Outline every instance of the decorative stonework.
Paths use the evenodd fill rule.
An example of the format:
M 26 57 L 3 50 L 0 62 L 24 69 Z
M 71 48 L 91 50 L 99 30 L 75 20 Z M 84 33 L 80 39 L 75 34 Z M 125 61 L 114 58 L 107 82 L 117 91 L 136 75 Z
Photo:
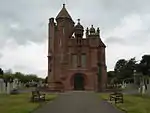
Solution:
M 49 28 L 49 39 L 50 41 L 49 46 L 49 50 L 48 51 L 52 54 L 51 57 L 48 57 L 49 68 L 52 72 L 48 71 L 49 83 L 49 88 L 55 90 L 60 88 L 60 83 L 58 87 L 58 81 L 60 82 L 65 91 L 70 90 L 74 90 L 74 86 L 75 87 L 73 82 L 75 78 L 74 74 L 79 74 L 83 77 L 84 85 L 84 90 L 90 90 L 97 91 L 99 87 L 97 86 L 100 84 L 106 84 L 107 75 L 105 59 L 105 45 L 102 41 L 100 37 L 100 30 L 99 28 L 95 29 L 93 25 L 92 25 L 90 29 L 88 27 L 86 30 L 86 36 L 87 37 L 83 38 L 84 28 L 81 23 L 79 18 L 76 25 L 74 25 L 74 23 L 71 17 L 65 7 L 65 5 L 63 5 L 63 7 L 56 18 L 56 23 L 54 23 L 54 18 L 50 19 Z M 101 65 L 101 83 L 98 83 L 97 74 L 99 70 L 98 69 L 98 64 L 97 66 L 98 61 Z M 77 57 L 76 61 L 77 65 L 73 65 L 74 61 L 75 60 L 71 60 L 75 57 L 72 55 L 76 55 Z M 62 62 L 60 62 L 60 58 L 62 58 Z M 85 58 L 83 59 L 83 53 Z M 85 61 L 84 61 L 81 60 L 85 60 L 86 60 L 86 64 Z M 104 89 L 106 88 L 102 87 L 100 87 Z M 56 26 L 57 30 L 55 28 Z M 64 56 L 63 58 L 61 57 Z

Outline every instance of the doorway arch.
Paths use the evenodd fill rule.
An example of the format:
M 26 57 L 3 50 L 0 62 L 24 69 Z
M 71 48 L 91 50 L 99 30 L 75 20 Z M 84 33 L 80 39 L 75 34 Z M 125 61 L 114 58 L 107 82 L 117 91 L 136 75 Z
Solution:
M 84 76 L 82 73 L 76 73 L 73 78 L 73 81 L 74 85 L 73 83 L 74 87 L 74 90 L 84 90 L 85 81 Z

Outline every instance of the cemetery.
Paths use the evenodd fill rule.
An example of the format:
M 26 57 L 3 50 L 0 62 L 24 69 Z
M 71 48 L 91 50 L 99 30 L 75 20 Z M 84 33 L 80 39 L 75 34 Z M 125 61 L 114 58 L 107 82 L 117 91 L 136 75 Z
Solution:
M 101 5 L 107 5 L 101 8 L 107 8 L 98 10 L 99 6 L 97 1 L 97 6 L 91 7 L 94 3 L 93 1 L 88 6 L 88 2 L 84 3 L 83 8 L 87 7 L 86 12 L 89 16 L 84 15 L 85 19 L 90 19 L 85 21 L 84 25 L 91 21 L 91 18 L 95 17 L 95 22 L 89 27 L 82 25 L 82 21 L 79 18 L 77 23 L 75 22 L 67 10 L 64 3 L 56 18 L 52 17 L 48 19 L 48 41 L 48 47 L 47 62 L 47 69 L 44 68 L 47 73 L 47 77 L 44 79 L 32 74 L 23 74 L 20 72 L 13 73 L 9 72 L 4 72 L 0 67 L 0 113 L 150 113 L 150 55 L 143 55 L 140 61 L 134 57 L 129 59 L 119 58 L 112 70 L 108 72 L 109 64 L 107 67 L 106 56 L 106 52 L 107 44 L 104 43 L 105 41 L 110 43 L 114 42 L 121 43 L 122 47 L 117 46 L 111 50 L 114 51 L 107 57 L 113 58 L 113 54 L 117 58 L 121 57 L 119 51 L 123 51 L 122 53 L 126 58 L 132 54 L 128 55 L 123 49 L 123 44 L 128 45 L 128 41 L 123 39 L 125 37 L 129 38 L 131 43 L 131 37 L 137 37 L 134 41 L 135 43 L 138 39 L 138 34 L 141 38 L 141 32 L 147 35 L 147 29 L 144 33 L 146 27 L 142 25 L 147 25 L 141 20 L 144 18 L 141 18 L 138 26 L 138 21 L 132 22 L 129 17 L 133 15 L 137 15 L 140 17 L 140 13 L 144 11 L 137 10 L 131 11 L 129 15 L 123 13 L 125 11 L 123 7 L 117 11 L 111 9 L 111 4 L 105 3 Z M 33 42 L 35 36 L 39 41 L 42 41 L 37 38 L 45 36 L 42 32 L 36 33 L 40 27 L 45 26 L 45 24 L 40 19 L 38 15 L 42 13 L 42 20 L 46 18 L 46 14 L 54 14 L 46 11 L 53 1 L 46 2 L 45 6 L 41 1 L 37 3 L 41 5 L 36 5 L 37 1 L 34 4 L 31 8 L 28 8 L 26 3 L 22 1 L 23 7 L 19 5 L 20 1 L 16 1 L 20 9 L 16 10 L 12 4 L 9 4 L 14 8 L 11 13 L 8 9 L 10 8 L 8 3 L 3 6 L 8 5 L 7 11 L 1 14 L 4 19 L 2 17 L 2 22 L 6 28 L 6 38 L 11 37 L 18 47 L 22 47 L 19 45 L 20 41 L 18 39 L 24 38 L 25 47 L 29 46 L 32 42 L 38 45 L 37 42 Z M 39 65 L 41 65 L 37 57 L 38 62 L 36 62 L 38 66 L 32 65 L 30 70 L 39 74 Z M 97 22 L 101 17 L 111 25 L 113 29 L 109 29 L 110 26 L 104 27 L 102 23 Z M 14 67 L 7 64 L 7 67 L 23 69 L 27 70 L 31 67 L 18 65 L 14 63 Z M 77 10 L 81 12 L 82 5 L 73 4 L 70 8 L 77 6 Z M 5 40 L 5 28 L 2 23 L 2 38 L 4 33 L 4 38 Z M 41 12 L 35 12 L 41 9 L 36 10 L 35 6 L 44 8 Z M 103 42 L 103 36 L 101 36 L 104 28 L 106 34 Z M 32 16 L 23 15 L 27 13 L 32 14 L 32 11 L 35 11 Z M 23 56 L 30 56 L 30 54 L 20 54 Z M 118 14 L 123 15 L 118 20 Z M 53 101 L 58 95 L 59 93 L 59 97 L 57 100 Z M 3 22 L 6 18 L 8 25 Z M 114 15 L 111 19 L 107 15 Z M 34 21 L 37 25 L 35 30 L 34 26 Z M 130 6 L 132 3 L 129 4 L 129 9 L 134 6 Z M 116 8 L 118 8 L 123 5 L 117 5 Z M 136 45 L 135 51 L 139 51 Z M 0 57 L 4 57 L 1 52 Z M 94 27 L 100 24 L 100 27 Z M 22 63 L 27 61 L 23 59 Z M 10 44 L 11 40 L 6 43 Z M 109 12 L 101 12 L 106 10 Z M 137 27 L 133 25 L 137 23 Z M 1 42 L 5 42 L 3 38 Z M 96 11 L 101 13 L 96 14 Z M 117 20 L 115 23 L 113 19 Z M 108 22 L 108 20 L 113 23 L 114 24 Z M 144 27 L 139 29 L 140 26 Z M 30 65 L 31 61 L 27 64 Z M 145 12 L 143 16 L 145 18 Z M 96 16 L 100 14 L 100 17 Z M 116 16 L 117 14 L 117 18 L 113 18 Z M 25 18 L 25 21 L 21 20 Z M 118 21 L 119 23 L 114 25 Z M 41 58 L 40 54 L 38 58 Z M 130 31 L 132 35 L 130 36 Z M 21 37 L 17 39 L 18 36 Z M 21 53 L 16 52 L 17 54 Z M 123 8 L 123 12 L 121 12 Z M 111 12 L 111 14 L 107 13 Z M 78 16 L 82 16 L 78 14 Z M 20 63 L 18 59 L 18 63 Z
M 41 97 L 42 101 L 38 100 L 39 101 L 32 101 L 32 92 L 35 92 L 35 89 L 38 87 L 42 87 L 43 84 L 41 82 L 37 83 L 37 87 L 24 87 L 27 85 L 23 83 L 19 80 L 20 79 L 15 78 L 10 82 L 6 82 L 4 79 L 0 78 L 0 108 L 0 112 L 5 113 L 28 113 L 32 111 L 38 107 L 49 101 L 50 101 L 56 98 L 56 94 L 44 93 L 42 98 L 41 95 L 43 94 L 40 94 L 40 99 Z M 36 84 L 31 82 L 30 82 L 27 84 Z M 25 92 L 23 92 L 23 90 L 28 90 Z M 38 93 L 36 97 L 39 95 Z M 40 93 L 42 92 L 38 92 Z
M 123 95 L 124 101 L 124 103 L 117 103 L 117 104 L 111 101 L 112 102 L 108 101 L 108 99 L 110 94 L 108 93 L 101 93 L 100 96 L 101 99 L 105 100 L 110 103 L 115 107 L 126 113 L 149 113 L 150 111 L 149 102 L 150 104 L 150 96 L 145 95 L 141 96 L 143 95 L 133 94 L 134 95 L 129 94 L 125 94 Z
M 30 101 L 31 93 L 20 93 L 22 94 L 14 95 L 8 95 L 0 94 L 0 112 L 3 113 L 29 113 L 36 109 L 38 107 L 42 105 L 43 105 L 49 101 L 41 102 L 32 102 Z M 48 101 L 55 99 L 56 97 L 56 95 L 52 94 L 46 94 L 46 99 L 50 100 Z
M 104 93 L 100 93 L 100 98 L 108 102 L 109 103 L 110 103 L 115 107 L 116 107 L 122 111 L 129 113 L 149 113 L 150 111 L 149 102 L 150 104 L 150 82 L 149 84 L 150 78 L 146 78 L 148 79 L 143 79 L 141 80 L 139 85 L 136 84 L 136 82 L 131 82 L 127 81 L 122 83 L 123 84 L 116 84 L 115 86 L 119 88 L 121 87 L 122 90 L 118 90 L 118 91 L 113 93 L 111 92 Z M 148 82 L 145 82 L 146 81 Z M 118 101 L 120 102 L 117 102 Z
M 18 91 L 16 90 L 22 87 L 22 84 L 17 80 L 19 79 L 14 79 L 12 83 L 9 82 L 5 83 L 3 79 L 0 79 L 0 94 L 10 94 L 14 92 L 12 91 Z

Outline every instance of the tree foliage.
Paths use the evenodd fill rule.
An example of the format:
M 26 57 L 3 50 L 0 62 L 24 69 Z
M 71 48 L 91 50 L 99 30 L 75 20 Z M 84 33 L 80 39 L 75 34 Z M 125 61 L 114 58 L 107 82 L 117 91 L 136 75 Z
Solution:
M 136 70 L 136 67 L 137 63 L 136 65 L 137 61 L 134 59 L 136 58 L 132 58 L 128 60 L 122 59 L 118 60 L 115 66 L 114 70 L 116 77 L 119 81 L 121 81 L 128 78 L 133 78 L 134 70 Z
M 3 78 L 5 82 L 13 82 L 13 81 L 15 78 L 22 82 L 22 83 L 26 83 L 34 81 L 35 82 L 43 81 L 43 79 L 38 77 L 36 76 L 38 75 L 32 74 L 24 74 L 20 72 L 11 73 L 13 72 L 9 70 L 9 71 L 4 72 L 6 73 L 0 74 L 0 78 Z M 0 71 L 2 70 L 0 67 L 1 70 Z
M 3 75 L 4 73 L 1 67 L 0 69 L 0 75 Z
M 150 78 L 150 55 L 143 55 L 142 58 L 138 64 L 138 61 L 136 61 L 135 57 L 128 60 L 124 59 L 119 59 L 116 63 L 114 69 L 114 71 L 110 71 L 106 74 L 108 74 L 109 81 L 117 82 L 121 82 L 126 79 L 128 79 L 132 80 L 135 76 L 135 71 L 137 76 L 140 75 L 140 77 L 143 76 L 149 76 Z
M 150 76 L 150 55 L 146 55 L 142 56 L 142 59 L 139 64 L 137 71 L 143 73 L 141 74 Z

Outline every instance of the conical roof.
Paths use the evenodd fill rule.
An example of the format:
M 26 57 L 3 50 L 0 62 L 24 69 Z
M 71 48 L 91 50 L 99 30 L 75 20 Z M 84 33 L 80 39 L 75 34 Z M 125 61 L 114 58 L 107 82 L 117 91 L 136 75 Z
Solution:
M 63 18 L 67 18 L 72 20 L 72 19 L 65 7 L 65 4 L 63 4 L 63 7 L 57 16 L 56 19 Z

